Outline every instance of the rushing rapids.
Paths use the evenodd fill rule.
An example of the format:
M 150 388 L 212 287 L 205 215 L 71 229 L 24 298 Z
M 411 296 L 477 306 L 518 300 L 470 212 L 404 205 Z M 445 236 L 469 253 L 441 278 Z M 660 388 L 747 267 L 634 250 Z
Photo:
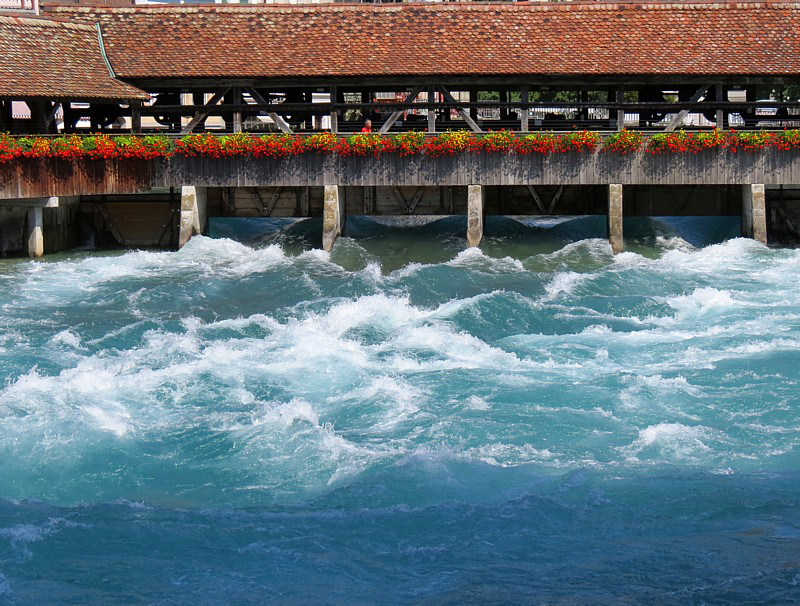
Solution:
M 0 603 L 418 603 L 791 602 L 800 593 L 800 281 L 800 254 L 733 237 L 738 227 L 727 220 L 640 221 L 626 225 L 628 252 L 612 256 L 600 219 L 523 223 L 508 219 L 490 219 L 482 249 L 463 250 L 463 218 L 415 223 L 349 219 L 348 232 L 331 255 L 313 249 L 320 223 L 306 220 L 244 242 L 196 237 L 181 252 L 75 253 L 37 262 L 7 260 L 0 263 L 0 362 L 5 380 L 0 396 Z M 218 234 L 230 234 L 264 224 L 217 224 Z

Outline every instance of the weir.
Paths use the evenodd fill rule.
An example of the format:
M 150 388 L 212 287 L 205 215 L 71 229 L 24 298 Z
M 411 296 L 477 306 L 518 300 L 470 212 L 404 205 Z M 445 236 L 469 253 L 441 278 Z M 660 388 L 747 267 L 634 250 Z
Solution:
M 800 153 L 770 149 L 756 153 L 735 155 L 718 150 L 689 155 L 639 152 L 618 156 L 602 150 L 545 155 L 526 155 L 478 153 L 438 157 L 388 155 L 345 158 L 315 153 L 278 158 L 231 157 L 215 158 L 173 156 L 151 160 L 109 159 L 18 158 L 0 165 L 0 208 L 28 210 L 21 227 L 19 212 L 0 213 L 5 253 L 26 251 L 32 256 L 56 251 L 90 233 L 98 246 L 181 248 L 193 235 L 206 233 L 209 217 L 322 217 L 322 247 L 329 252 L 346 229 L 347 215 L 463 215 L 467 216 L 466 246 L 478 246 L 482 240 L 484 215 L 606 215 L 609 241 L 615 254 L 624 250 L 623 218 L 638 216 L 741 216 L 743 235 L 765 243 L 790 242 L 799 235 L 795 183 L 800 183 Z M 69 204 L 80 210 L 56 222 L 74 235 L 49 244 L 48 215 Z M 29 234 L 15 243 L 12 233 Z
M 740 215 L 743 234 L 766 244 L 800 240 L 800 131 L 800 4 L 789 2 L 703 3 L 464 3 L 337 6 L 190 6 L 128 7 L 91 0 L 78 7 L 47 3 L 42 15 L 0 16 L 0 53 L 11 58 L 0 81 L 0 131 L 20 135 L 158 135 L 174 143 L 185 135 L 279 134 L 317 143 L 304 154 L 225 155 L 212 139 L 199 141 L 200 152 L 105 157 L 95 143 L 93 158 L 74 154 L 65 139 L 53 144 L 52 155 L 38 153 L 45 144 L 26 142 L 25 155 L 0 163 L 0 238 L 3 253 L 39 256 L 87 239 L 100 246 L 179 248 L 206 229 L 209 216 L 323 217 L 322 247 L 331 251 L 351 215 L 466 215 L 466 246 L 480 245 L 485 215 L 605 215 L 613 252 L 623 251 L 625 216 Z M 550 134 L 567 146 L 541 153 L 543 138 L 514 154 L 491 146 L 458 154 L 445 146 L 430 153 L 405 153 L 412 146 L 443 133 L 456 138 L 494 136 Z M 357 133 L 370 122 L 376 133 L 405 137 L 390 154 L 347 148 L 332 154 L 333 139 Z M 705 137 L 671 147 L 662 136 L 685 131 Z M 415 24 L 425 22 L 436 35 L 436 56 L 427 53 L 431 40 Z M 717 143 L 735 131 L 749 131 L 724 148 Z M 747 23 L 766 33 L 754 47 Z M 596 148 L 584 142 L 614 140 L 616 144 Z M 8 140 L 0 140 L 0 161 L 6 152 Z M 697 40 L 725 41 L 698 47 Z M 624 147 L 639 137 L 645 145 Z M 647 147 L 660 135 L 661 146 Z M 212 33 L 216 44 L 202 43 Z

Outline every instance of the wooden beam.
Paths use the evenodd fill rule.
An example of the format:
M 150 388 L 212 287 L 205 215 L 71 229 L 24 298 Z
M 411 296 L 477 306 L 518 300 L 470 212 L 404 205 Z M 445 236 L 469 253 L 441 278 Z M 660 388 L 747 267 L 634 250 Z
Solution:
M 61 102 L 55 102 L 52 107 L 48 114 L 46 121 L 46 125 L 48 129 L 52 123 L 55 118 L 58 111 L 61 106 Z
M 526 185 L 527 188 L 542 216 L 547 214 L 546 210 L 538 193 L 534 185 Z
M 142 133 L 142 124 L 141 120 L 142 116 L 141 111 L 142 104 L 141 101 L 130 101 L 131 115 L 131 133 Z
M 672 119 L 665 129 L 666 132 L 673 132 L 677 126 L 681 124 L 690 111 L 687 109 L 682 109 Z M 689 103 L 697 103 L 705 94 L 712 84 L 705 84 L 700 86 L 690 99 Z
M 424 187 L 420 186 L 415 190 L 411 202 L 407 206 L 406 210 L 409 215 L 414 213 L 419 202 L 424 192 Z
M 520 130 L 523 132 L 529 132 L 529 110 L 527 106 L 523 106 L 520 111 Z M 529 85 L 523 85 L 521 89 L 521 101 L 527 104 L 529 100 Z
M 293 134 L 293 131 L 288 123 L 280 116 L 275 112 L 268 112 L 268 115 L 283 133 L 289 134 Z M 270 105 L 258 91 L 253 88 L 249 88 L 248 91 L 253 98 L 258 104 L 265 105 Z
M 624 107 L 620 107 L 624 104 L 624 85 L 619 85 L 616 90 L 616 101 L 619 106 L 616 112 L 616 131 L 622 131 L 625 126 L 625 111 Z
M 310 206 L 309 202 L 310 196 L 310 187 L 306 187 L 299 188 L 299 198 L 300 216 L 307 217 L 310 213 Z
M 258 187 L 253 187 L 248 189 L 254 202 L 255 202 L 260 211 L 263 216 L 267 217 L 271 216 L 284 188 L 282 185 L 274 188 L 273 192 L 268 203 L 265 204 Z
M 230 89 L 230 87 L 222 87 L 212 97 L 186 126 L 181 129 L 180 133 L 181 135 L 191 133 L 195 127 L 206 119 L 211 111 L 219 102 Z
M 114 237 L 123 247 L 128 248 L 128 244 L 111 219 L 107 211 L 106 204 L 101 202 L 96 206 L 101 216 Z
M 169 229 L 173 224 L 174 219 L 176 215 L 180 212 L 178 208 L 172 208 L 168 217 L 163 224 L 158 237 L 155 241 L 155 246 L 160 246 L 162 241 L 167 234 Z
M 433 106 L 435 94 L 435 85 L 429 85 L 428 90 L 428 106 L 429 106 L 427 110 L 428 114 L 428 133 L 436 133 L 436 111 Z
M 335 134 L 339 133 L 338 124 L 338 110 L 332 109 L 330 112 L 330 131 Z M 338 90 L 336 86 L 331 86 L 330 89 L 329 99 L 332 105 L 337 102 L 337 90 Z
M 724 111 L 718 107 L 715 118 L 716 126 L 717 129 L 722 130 L 724 129 Z M 723 85 L 718 83 L 715 87 L 715 94 L 717 103 L 723 101 L 724 91 Z
M 552 199 L 548 207 L 547 212 L 548 215 L 552 215 L 559 200 L 563 193 L 564 189 L 564 185 L 560 185 L 557 190 Z
M 388 132 L 397 120 L 402 115 L 405 110 L 401 109 L 393 112 L 387 120 L 381 127 L 379 130 L 380 135 Z M 405 97 L 404 103 L 413 103 L 414 101 L 424 88 L 424 84 L 416 87 Z
M 364 206 L 364 214 L 370 214 L 375 212 L 376 206 L 376 186 L 367 186 L 363 188 Z
M 243 115 L 241 110 L 236 110 L 233 114 L 233 122 L 232 129 L 234 133 L 241 133 L 243 129 Z M 233 87 L 233 104 L 236 106 L 242 104 L 242 91 L 241 87 Z
M 397 186 L 392 187 L 392 192 L 396 200 L 400 205 L 403 209 L 407 209 L 408 205 L 403 195 Z
M 257 187 L 253 187 L 248 189 L 251 197 L 259 209 L 263 216 L 268 216 L 267 208 L 263 200 Z
M 272 195 L 269 203 L 266 210 L 266 216 L 271 216 L 279 199 L 282 192 L 284 188 L 281 186 L 276 187 Z
M 480 127 L 462 107 L 456 107 L 455 109 L 459 115 L 469 126 L 474 132 L 479 133 L 483 132 Z M 442 85 L 438 85 L 438 87 L 448 102 L 453 103 L 457 103 L 457 102 L 449 91 Z

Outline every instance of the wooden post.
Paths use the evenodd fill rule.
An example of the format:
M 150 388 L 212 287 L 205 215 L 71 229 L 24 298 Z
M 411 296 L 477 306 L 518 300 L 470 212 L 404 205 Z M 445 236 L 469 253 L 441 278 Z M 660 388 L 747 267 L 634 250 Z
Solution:
M 328 252 L 332 251 L 334 244 L 343 231 L 345 222 L 345 204 L 344 193 L 338 185 L 324 185 L 323 229 L 322 240 L 324 250 Z
M 29 257 L 34 258 L 42 257 L 44 253 L 43 224 L 43 207 L 36 207 L 28 209 L 27 218 L 27 229 L 28 253 Z
M 720 130 L 724 130 L 724 111 L 719 106 L 716 111 L 716 128 Z M 716 100 L 719 104 L 724 100 L 724 89 L 722 84 L 717 84 L 715 88 L 716 90 Z
M 768 244 L 767 229 L 767 221 L 765 188 L 764 184 L 753 184 L 743 186 L 742 207 L 742 235 L 753 239 L 764 244 Z
M 469 247 L 476 247 L 480 244 L 483 234 L 484 196 L 484 191 L 482 185 L 469 185 L 467 193 L 468 197 L 467 226 L 467 241 Z
M 472 88 L 469 91 L 469 103 L 476 103 L 478 99 L 478 94 L 476 89 Z M 474 106 L 471 106 L 469 112 L 472 119 L 477 122 L 478 118 L 478 108 Z
M 622 131 L 625 127 L 625 113 L 624 108 L 620 107 L 617 110 L 617 114 L 616 127 L 617 131 Z M 617 104 L 624 104 L 624 85 L 618 85 L 616 92 L 616 100 Z
M 235 111 L 233 114 L 233 133 L 242 133 L 242 111 Z M 233 97 L 233 105 L 240 105 L 242 102 L 242 93 L 240 87 L 233 87 L 232 95 Z
M 611 246 L 613 254 L 618 254 L 624 251 L 623 236 L 623 188 L 622 184 L 608 184 L 608 216 L 607 220 L 608 236 Z
M 310 187 L 300 187 L 300 215 L 304 217 L 309 216 L 310 212 Z
M 429 106 L 428 110 L 428 133 L 436 133 L 436 111 L 429 105 L 435 102 L 435 86 L 431 84 L 428 88 L 428 102 Z
M 521 132 L 529 133 L 529 108 L 525 105 L 520 111 L 520 128 Z M 526 105 L 529 101 L 529 85 L 523 85 L 521 91 L 521 102 Z
M 338 125 L 338 110 L 332 109 L 330 113 L 330 131 L 335 134 L 338 134 L 339 130 Z M 331 103 L 337 103 L 337 86 L 331 86 L 329 95 Z
M 142 104 L 141 101 L 130 101 L 131 115 L 131 133 L 141 133 L 142 129 L 141 118 L 142 118 L 141 111 Z
M 48 132 L 47 123 L 48 114 L 51 107 L 50 103 L 43 100 L 36 99 L 27 102 L 31 112 L 32 123 L 35 134 L 43 134 Z
M 509 101 L 509 95 L 507 89 L 501 89 L 499 92 L 499 100 L 501 103 L 505 103 Z M 507 106 L 501 105 L 500 108 L 500 120 L 503 121 L 508 120 L 508 113 L 509 111 Z
M 0 99 L 0 132 L 11 132 L 11 124 L 10 117 L 8 117 L 6 107 L 11 105 L 11 99 L 5 100 Z

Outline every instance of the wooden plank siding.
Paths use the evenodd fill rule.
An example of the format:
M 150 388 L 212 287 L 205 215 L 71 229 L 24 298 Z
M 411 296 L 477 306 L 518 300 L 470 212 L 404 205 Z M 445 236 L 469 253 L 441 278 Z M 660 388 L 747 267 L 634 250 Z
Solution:
M 390 154 L 379 157 L 342 157 L 311 154 L 277 159 L 260 159 L 244 157 L 214 159 L 177 157 L 149 161 L 124 159 L 104 160 L 20 159 L 0 165 L 0 199 L 144 192 L 154 188 L 188 185 L 215 187 L 319 187 L 329 184 L 354 187 L 377 186 L 417 187 L 484 185 L 604 185 L 610 183 L 629 185 L 739 185 L 754 183 L 769 185 L 800 184 L 800 153 L 769 149 L 764 151 L 735 153 L 714 151 L 691 154 L 668 154 L 656 155 L 640 152 L 624 156 L 607 152 L 519 156 L 495 154 L 471 154 L 437 157 L 406 157 Z

